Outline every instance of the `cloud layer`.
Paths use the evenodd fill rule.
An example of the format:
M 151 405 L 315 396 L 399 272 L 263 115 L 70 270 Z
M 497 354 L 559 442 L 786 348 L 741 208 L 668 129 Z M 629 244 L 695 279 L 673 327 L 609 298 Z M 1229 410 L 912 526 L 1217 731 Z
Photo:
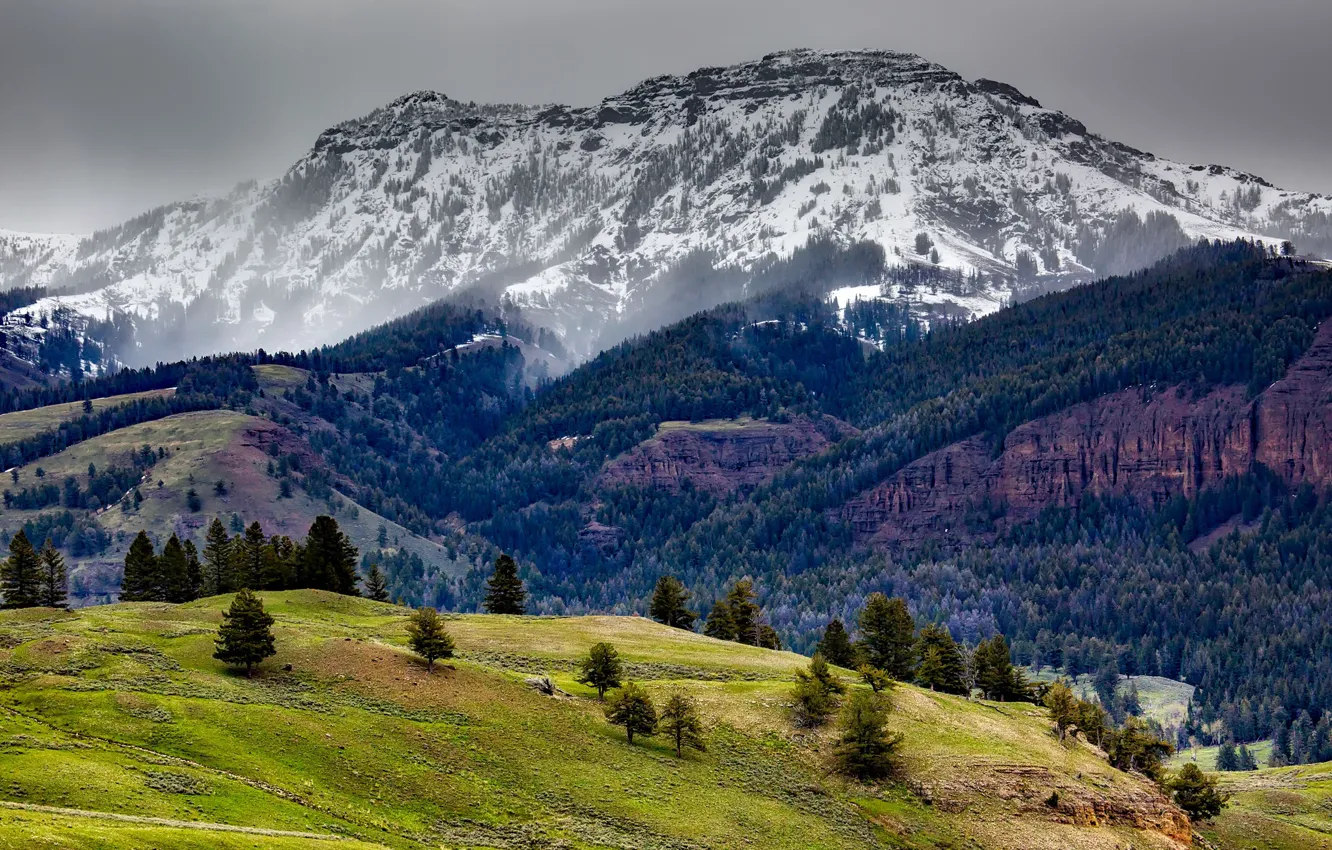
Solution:
M 1113 5 L 1085 0 L 935 0 L 929 4 L 876 0 L 654 0 L 376 0 L 319 0 L 174 2 L 170 0 L 18 0 L 0 5 L 0 228 L 78 232 L 112 224 L 158 203 L 223 190 L 243 179 L 276 177 L 332 123 L 363 114 L 407 91 L 428 88 L 476 101 L 592 103 L 653 75 L 740 61 L 788 47 L 895 49 L 919 53 L 965 75 L 1006 81 L 1118 141 L 1188 161 L 1219 162 L 1244 168 L 1290 188 L 1332 193 L 1332 89 L 1327 86 L 1326 34 L 1332 31 L 1332 4 L 1322 0 L 1271 0 L 1264 4 L 1226 0 L 1123 0 Z

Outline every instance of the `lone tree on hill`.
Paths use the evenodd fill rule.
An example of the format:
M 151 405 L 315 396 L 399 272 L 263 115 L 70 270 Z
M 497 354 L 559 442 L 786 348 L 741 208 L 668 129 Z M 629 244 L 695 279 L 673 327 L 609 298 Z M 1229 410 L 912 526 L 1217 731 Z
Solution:
M 691 630 L 697 617 L 696 613 L 688 609 L 686 604 L 690 596 L 689 592 L 677 578 L 668 575 L 660 577 L 656 584 L 649 609 L 650 616 L 656 621 L 675 628 Z
M 856 665 L 856 654 L 844 625 L 840 619 L 833 619 L 825 629 L 823 636 L 818 645 L 817 651 L 830 663 L 845 668 L 854 669 Z
M 671 739 L 674 745 L 677 758 L 682 758 L 684 748 L 692 748 L 704 752 L 706 748 L 702 735 L 703 729 L 696 702 L 693 698 L 677 692 L 668 699 L 661 712 L 659 730 Z
M 517 573 L 517 567 L 512 557 L 502 553 L 496 560 L 493 573 L 487 584 L 487 592 L 484 602 L 484 607 L 488 613 L 518 615 L 526 613 L 525 601 L 527 596 L 524 586 Z
M 152 543 L 145 531 L 141 530 L 132 542 L 125 559 L 120 597 L 121 601 L 165 601 L 165 596 L 160 594 L 160 580 L 157 557 Z
M 623 726 L 626 730 L 628 742 L 632 746 L 636 734 L 648 737 L 653 735 L 657 732 L 658 716 L 654 704 L 647 692 L 633 682 L 629 682 L 617 691 L 605 708 L 605 715 L 612 724 Z
M 1228 802 L 1228 796 L 1218 790 L 1216 778 L 1204 774 L 1195 763 L 1190 762 L 1185 764 L 1176 775 L 1167 780 L 1166 785 L 1176 803 L 1194 822 L 1210 820 L 1219 815 Z
M 581 662 L 580 672 L 577 681 L 597 689 L 599 699 L 604 699 L 605 691 L 621 686 L 622 667 L 617 651 L 614 646 L 606 642 L 600 642 L 591 647 L 588 657 Z
M 9 546 L 10 555 L 0 566 L 0 591 L 4 596 L 3 608 L 24 608 L 38 605 L 41 589 L 41 563 L 38 554 L 29 541 L 24 532 L 20 529 L 11 540 Z
M 848 701 L 840 717 L 841 732 L 834 750 L 834 761 L 841 772 L 861 780 L 880 779 L 891 774 L 894 767 L 893 758 L 902 738 L 886 730 L 886 717 L 889 706 L 887 699 L 882 695 L 862 690 L 855 693 Z
M 220 628 L 213 657 L 228 664 L 245 666 L 247 678 L 251 676 L 254 665 L 275 654 L 274 636 L 271 629 L 275 621 L 273 617 L 265 611 L 262 601 L 247 589 L 241 589 L 234 598 L 228 611 L 223 613 L 224 622 Z
M 48 538 L 39 554 L 41 562 L 39 590 L 37 604 L 44 607 L 63 608 L 67 607 L 67 595 L 68 585 L 65 561 L 53 544 L 52 539 Z
M 377 563 L 372 563 L 364 583 L 366 594 L 370 599 L 380 602 L 387 602 L 389 598 L 385 576 L 380 569 Z
M 882 593 L 874 593 L 869 598 L 859 617 L 859 626 L 867 662 L 901 682 L 910 680 L 914 670 L 915 646 L 915 625 L 905 601 L 899 598 L 889 599 Z
M 419 655 L 427 660 L 428 672 L 433 673 L 433 664 L 436 659 L 453 657 L 454 643 L 436 609 L 429 607 L 424 607 L 415 611 L 409 619 L 407 626 L 410 647 Z

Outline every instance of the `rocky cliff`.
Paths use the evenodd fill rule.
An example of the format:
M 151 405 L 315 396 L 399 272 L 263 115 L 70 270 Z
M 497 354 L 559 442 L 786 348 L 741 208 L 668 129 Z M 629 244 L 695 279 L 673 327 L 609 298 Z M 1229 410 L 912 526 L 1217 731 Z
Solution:
M 846 503 L 838 512 L 862 540 L 885 546 L 970 536 L 968 528 L 976 519 L 1004 526 L 1028 520 L 1047 507 L 1074 505 L 1083 494 L 1131 496 L 1158 505 L 1179 494 L 1188 496 L 1261 463 L 1292 484 L 1332 484 L 1332 323 L 1323 324 L 1309 350 L 1282 378 L 1251 401 L 1243 387 L 1226 386 L 1196 398 L 1184 387 L 1127 389 L 1028 423 L 1010 432 L 997 455 L 988 441 L 979 437 L 960 442 L 917 460 L 871 490 Z
M 617 486 L 679 490 L 687 481 L 697 489 L 719 496 L 754 487 L 782 468 L 800 459 L 820 452 L 837 440 L 856 432 L 852 427 L 829 416 L 818 420 L 799 418 L 783 423 L 744 419 L 696 423 L 675 422 L 662 424 L 655 436 L 609 463 L 598 478 L 598 486 L 604 488 Z

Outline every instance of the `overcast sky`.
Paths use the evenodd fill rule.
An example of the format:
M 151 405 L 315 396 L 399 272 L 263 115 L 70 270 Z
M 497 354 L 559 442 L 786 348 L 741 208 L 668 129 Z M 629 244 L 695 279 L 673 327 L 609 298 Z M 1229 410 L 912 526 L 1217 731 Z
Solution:
M 789 47 L 894 49 L 919 53 L 966 76 L 1004 80 L 1116 140 L 1188 162 L 1233 164 L 1290 188 L 1332 193 L 1332 54 L 1332 0 L 846 0 L 326 0 L 0 0 L 0 227 L 22 230 L 80 232 L 111 224 L 162 202 L 225 190 L 242 179 L 277 177 L 327 127 L 416 89 L 435 89 L 462 100 L 590 104 L 649 76 L 737 62 Z

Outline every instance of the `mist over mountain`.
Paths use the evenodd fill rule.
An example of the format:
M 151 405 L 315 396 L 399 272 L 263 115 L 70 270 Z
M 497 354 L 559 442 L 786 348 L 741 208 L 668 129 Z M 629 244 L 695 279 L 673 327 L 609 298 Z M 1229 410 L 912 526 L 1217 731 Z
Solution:
M 898 53 L 793 51 L 738 65 L 652 79 L 593 107 L 477 105 L 432 92 L 413 93 L 361 118 L 330 128 L 278 181 L 242 184 L 224 198 L 173 203 L 84 238 L 0 233 L 0 288 L 48 287 L 3 319 L 10 352 L 67 371 L 94 371 L 113 359 L 132 364 L 240 348 L 298 349 L 327 344 L 445 296 L 492 305 L 556 333 L 574 358 L 588 357 L 609 343 L 729 300 L 752 296 L 774 260 L 856 246 L 881 256 L 842 276 L 811 273 L 799 285 L 849 301 L 878 296 L 908 303 L 917 311 L 975 317 L 1039 292 L 1141 267 L 1200 237 L 1293 239 L 1301 251 L 1332 252 L 1332 199 L 1278 189 L 1258 177 L 1223 167 L 1180 164 L 1115 143 L 1001 82 L 971 81 L 916 56 Z

